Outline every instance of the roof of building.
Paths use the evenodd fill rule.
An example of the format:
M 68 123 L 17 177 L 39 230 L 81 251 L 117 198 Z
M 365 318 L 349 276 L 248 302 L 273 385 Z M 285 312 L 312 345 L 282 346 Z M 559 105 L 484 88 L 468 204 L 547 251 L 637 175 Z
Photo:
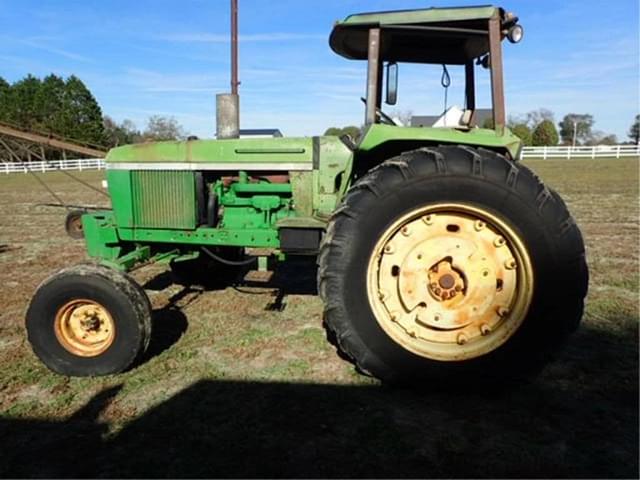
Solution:
M 283 136 L 279 129 L 240 129 L 239 133 L 241 137 L 242 136 L 262 136 L 279 137 Z

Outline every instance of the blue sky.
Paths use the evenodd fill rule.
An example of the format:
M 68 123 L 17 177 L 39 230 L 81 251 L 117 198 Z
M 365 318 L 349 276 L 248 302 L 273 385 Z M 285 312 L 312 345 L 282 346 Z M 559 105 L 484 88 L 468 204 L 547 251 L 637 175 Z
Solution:
M 215 130 L 215 93 L 229 91 L 228 0 L 138 1 L 40 0 L 0 1 L 0 76 L 12 82 L 30 73 L 41 76 L 51 73 L 79 76 L 95 94 L 105 113 L 118 120 L 131 119 L 141 128 L 151 114 L 172 115 L 192 134 L 210 138 Z M 472 5 L 483 1 L 405 0 L 240 0 L 240 34 L 241 123 L 243 128 L 279 128 L 287 135 L 311 135 L 321 133 L 328 127 L 362 123 L 365 64 L 336 57 L 328 46 L 327 38 L 334 21 L 355 12 L 435 6 Z M 639 53 L 638 0 L 566 0 L 511 0 L 499 5 L 518 14 L 525 29 L 525 39 L 518 45 L 505 44 L 505 74 L 508 114 L 518 114 L 542 107 L 555 111 L 556 121 L 569 112 L 594 114 L 595 129 L 617 134 L 623 141 L 635 115 L 639 112 Z M 441 113 L 443 102 L 439 67 L 401 65 L 398 111 L 410 110 L 416 115 Z M 462 76 L 454 68 L 448 104 L 462 104 Z M 489 106 L 488 79 L 485 73 L 479 78 L 480 106 Z

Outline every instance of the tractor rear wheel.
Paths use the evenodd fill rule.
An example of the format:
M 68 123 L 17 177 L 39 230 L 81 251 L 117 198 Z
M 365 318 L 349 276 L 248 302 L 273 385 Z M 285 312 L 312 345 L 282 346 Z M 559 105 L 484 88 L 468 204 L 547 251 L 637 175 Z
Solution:
M 540 368 L 580 321 L 588 279 L 582 236 L 562 200 L 526 168 L 492 151 L 459 146 L 444 146 L 413 151 L 388 160 L 365 175 L 352 188 L 330 221 L 319 255 L 319 291 L 325 303 L 324 324 L 341 353 L 352 360 L 360 371 L 392 382 L 420 378 L 452 380 L 517 379 Z
M 127 275 L 101 265 L 83 264 L 62 270 L 45 280 L 38 288 L 29 306 L 26 317 L 26 326 L 29 340 L 35 353 L 46 366 L 58 373 L 70 376 L 93 376 L 119 373 L 131 367 L 145 351 L 149 343 L 151 331 L 151 306 L 143 289 Z

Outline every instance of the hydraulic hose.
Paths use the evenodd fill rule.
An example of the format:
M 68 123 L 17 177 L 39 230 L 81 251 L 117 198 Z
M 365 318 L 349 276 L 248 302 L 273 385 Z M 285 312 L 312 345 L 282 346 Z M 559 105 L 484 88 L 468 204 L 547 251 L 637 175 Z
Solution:
M 208 256 L 217 261 L 223 264 L 231 266 L 240 266 L 247 265 L 251 263 L 256 261 L 257 257 L 251 257 L 245 260 L 237 261 L 229 260 L 222 257 L 212 252 L 206 247 L 200 247 Z

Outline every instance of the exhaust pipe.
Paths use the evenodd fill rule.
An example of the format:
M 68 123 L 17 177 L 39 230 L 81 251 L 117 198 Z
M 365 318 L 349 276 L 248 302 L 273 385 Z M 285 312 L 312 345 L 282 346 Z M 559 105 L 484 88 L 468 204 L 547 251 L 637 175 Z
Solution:
M 230 139 L 239 138 L 239 95 L 231 93 L 233 94 L 216 94 L 216 135 L 217 139 Z

